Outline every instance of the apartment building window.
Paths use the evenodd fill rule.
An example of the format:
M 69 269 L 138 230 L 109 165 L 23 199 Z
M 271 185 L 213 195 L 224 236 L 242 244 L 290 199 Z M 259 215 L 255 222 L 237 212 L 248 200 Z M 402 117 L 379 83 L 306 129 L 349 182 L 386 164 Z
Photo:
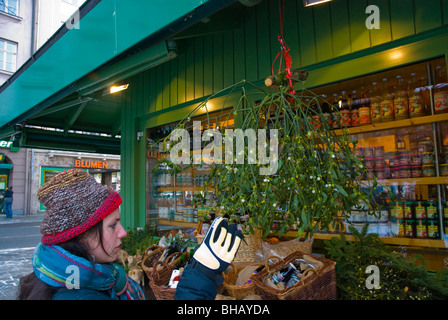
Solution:
M 0 70 L 4 70 L 10 72 L 14 72 L 16 71 L 17 49 L 17 43 L 15 43 L 1 39 L 0 40 Z
M 0 0 L 0 11 L 16 16 L 18 15 L 18 0 Z
M 81 1 L 77 0 L 62 0 L 65 2 L 79 7 L 79 2 Z M 0 0 L 1 1 L 3 0 Z

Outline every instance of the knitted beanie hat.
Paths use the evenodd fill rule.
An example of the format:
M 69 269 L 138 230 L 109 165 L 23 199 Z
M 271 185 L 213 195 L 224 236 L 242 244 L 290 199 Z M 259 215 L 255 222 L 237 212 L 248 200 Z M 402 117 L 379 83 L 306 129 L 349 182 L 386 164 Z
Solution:
M 111 189 L 96 182 L 92 176 L 83 170 L 77 169 L 73 169 L 63 172 L 57 175 L 40 187 L 37 196 L 39 200 L 47 209 L 40 226 L 40 231 L 43 235 L 41 242 L 48 245 L 62 243 L 82 233 L 103 219 L 119 207 L 122 202 L 120 195 Z

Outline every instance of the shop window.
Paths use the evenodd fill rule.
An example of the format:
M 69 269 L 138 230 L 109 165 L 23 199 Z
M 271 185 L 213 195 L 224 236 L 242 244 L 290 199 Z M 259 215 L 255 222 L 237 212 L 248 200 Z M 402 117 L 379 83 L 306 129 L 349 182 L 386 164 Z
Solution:
M 367 208 L 353 208 L 350 218 L 338 221 L 329 229 L 321 230 L 321 234 L 317 236 L 325 239 L 331 237 L 334 233 L 349 232 L 348 225 L 360 230 L 368 223 L 368 233 L 375 233 L 384 238 L 386 243 L 416 245 L 444 248 L 448 230 L 447 199 L 448 175 L 448 88 L 445 57 L 439 58 L 324 86 L 311 89 L 320 96 L 322 112 L 329 114 L 328 120 L 337 134 L 347 129 L 358 143 L 354 151 L 363 161 L 368 170 L 367 177 L 359 183 L 365 184 L 365 188 L 369 188 L 369 178 L 376 178 L 380 185 L 372 202 L 381 204 L 380 212 L 375 216 L 366 214 Z M 394 199 L 388 198 L 389 190 L 395 195 Z M 333 111 L 338 108 L 339 114 Z
M 8 184 L 8 175 L 0 175 L 0 190 L 5 190 L 7 188 Z
M 214 212 L 216 203 L 214 192 L 205 186 L 211 168 L 208 164 L 188 165 L 183 164 L 173 167 L 169 160 L 169 155 L 163 149 L 163 144 L 153 144 L 168 136 L 176 127 L 176 123 L 166 125 L 148 129 L 149 142 L 147 152 L 147 181 L 148 185 L 147 208 L 147 223 L 151 228 L 158 225 L 195 226 L 199 218 L 205 214 Z M 201 126 L 201 133 L 210 128 L 223 129 L 234 124 L 233 115 L 227 111 L 192 118 L 185 128 L 191 137 L 193 137 L 193 121 L 200 122 Z M 190 143 L 191 156 L 193 156 L 193 138 Z M 165 163 L 163 159 L 168 159 Z

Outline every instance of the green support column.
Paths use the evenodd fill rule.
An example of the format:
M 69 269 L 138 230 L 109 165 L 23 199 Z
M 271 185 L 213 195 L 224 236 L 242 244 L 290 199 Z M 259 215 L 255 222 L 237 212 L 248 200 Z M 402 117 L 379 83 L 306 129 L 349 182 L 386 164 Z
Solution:
M 146 223 L 146 148 L 146 137 L 145 130 L 141 130 L 137 122 L 138 112 L 138 105 L 135 100 L 141 92 L 138 91 L 137 81 L 132 81 L 129 92 L 126 93 L 126 102 L 123 109 L 122 116 L 121 162 L 121 194 L 123 199 L 123 203 L 121 207 L 121 213 L 122 225 L 126 230 L 138 227 L 144 228 Z

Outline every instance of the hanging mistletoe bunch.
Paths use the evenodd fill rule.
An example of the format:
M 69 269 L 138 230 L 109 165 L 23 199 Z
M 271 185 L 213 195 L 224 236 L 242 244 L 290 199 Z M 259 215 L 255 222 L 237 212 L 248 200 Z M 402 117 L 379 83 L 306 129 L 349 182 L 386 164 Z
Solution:
M 272 231 L 278 231 L 281 235 L 292 229 L 298 230 L 298 235 L 305 233 L 310 236 L 320 227 L 324 228 L 335 222 L 338 217 L 347 217 L 355 205 L 366 204 L 373 214 L 374 209 L 368 200 L 371 196 L 362 189 L 363 181 L 367 176 L 361 160 L 353 154 L 357 141 L 350 139 L 346 131 L 339 137 L 331 130 L 328 116 L 322 113 L 318 97 L 309 92 L 303 90 L 297 95 L 282 90 L 267 93 L 264 99 L 256 105 L 244 94 L 234 113 L 243 113 L 242 121 L 237 127 L 243 131 L 265 129 L 271 133 L 276 130 L 278 141 L 278 149 L 272 147 L 273 139 L 269 140 L 270 159 L 269 166 L 276 162 L 276 170 L 271 170 L 269 174 L 262 174 L 260 169 L 266 168 L 268 164 L 251 164 L 247 161 L 243 164 L 214 165 L 211 177 L 218 199 L 218 205 L 225 213 L 242 218 L 251 230 L 258 228 L 263 230 L 265 236 Z M 261 152 L 246 146 L 243 154 L 248 158 L 252 152 Z M 369 182 L 369 186 L 374 188 L 377 184 L 375 180 Z M 259 143 L 258 148 L 264 148 Z M 374 190 L 370 187 L 367 192 Z
M 180 146 L 186 136 L 172 134 L 164 139 L 164 144 L 169 144 L 170 158 L 163 159 L 175 172 L 208 164 L 211 168 L 209 179 L 205 185 L 204 194 L 211 189 L 215 192 L 217 206 L 223 214 L 242 223 L 252 232 L 256 229 L 262 230 L 265 236 L 272 232 L 279 232 L 281 236 L 287 231 L 296 230 L 298 236 L 312 236 L 320 227 L 325 228 L 336 222 L 338 218 L 348 218 L 354 206 L 363 205 L 369 209 L 372 215 L 376 212 L 370 201 L 377 181 L 373 178 L 367 179 L 366 172 L 361 160 L 354 155 L 353 150 L 358 142 L 350 138 L 347 131 L 343 130 L 342 135 L 336 135 L 331 128 L 328 115 L 322 113 L 321 104 L 324 100 L 309 91 L 303 89 L 293 93 L 281 87 L 277 90 L 264 90 L 244 81 L 231 87 L 232 94 L 237 94 L 235 89 L 241 89 L 241 97 L 231 113 L 223 111 L 229 106 L 223 106 L 221 115 L 211 121 L 208 111 L 202 118 L 206 121 L 201 128 L 211 128 L 201 132 L 201 140 L 196 142 L 192 139 L 183 142 L 184 147 L 200 143 L 202 150 L 202 159 L 196 159 L 193 151 L 187 155 Z M 213 96 L 190 113 L 177 127 L 183 129 L 192 128 L 193 119 Z M 230 118 L 235 118 L 234 127 L 219 128 L 219 124 L 228 123 Z M 183 153 L 181 164 L 174 161 L 173 155 L 180 158 Z M 369 188 L 362 188 L 367 183 Z M 264 98 L 260 100 L 260 93 Z

